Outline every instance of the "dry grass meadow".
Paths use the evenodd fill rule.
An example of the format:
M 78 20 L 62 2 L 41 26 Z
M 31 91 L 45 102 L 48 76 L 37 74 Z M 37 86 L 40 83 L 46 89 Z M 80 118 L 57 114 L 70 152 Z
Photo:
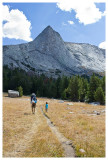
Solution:
M 81 103 L 73 103 L 73 105 L 68 105 L 67 106 L 68 102 L 61 103 L 57 103 L 56 101 L 49 104 L 49 110 L 47 114 L 51 119 L 54 123 L 64 135 L 64 136 L 72 141 L 75 148 L 76 154 L 79 157 L 105 157 L 105 114 L 103 111 L 105 108 L 105 106 L 93 106 L 89 104 Z M 93 113 L 96 111 L 97 111 L 101 113 L 100 115 L 97 115 Z M 80 152 L 80 149 L 84 149 L 85 151 L 84 153 Z
M 38 103 L 35 115 L 31 113 L 30 97 L 14 98 L 10 98 L 6 97 L 6 93 L 3 98 L 3 157 L 60 157 L 64 156 L 63 154 L 63 150 L 60 144 L 55 135 L 53 135 L 51 131 L 46 122 L 46 120 L 43 116 L 41 112 Z
M 3 157 L 64 157 L 64 151 L 59 141 L 49 127 L 44 116 L 43 115 L 40 110 L 40 106 L 42 106 L 45 113 L 64 136 L 70 140 L 72 140 L 75 151 L 77 157 L 105 157 L 105 112 L 102 111 L 105 110 L 105 106 L 94 106 L 89 104 L 81 103 L 76 103 L 72 102 L 72 106 L 67 104 L 71 102 L 66 101 L 63 103 L 59 100 L 43 98 L 37 98 L 38 100 L 35 116 L 31 112 L 30 97 L 15 98 L 11 98 L 7 97 L 7 94 L 3 94 Z M 45 112 L 45 102 L 47 101 L 49 105 L 48 113 Z M 98 111 L 101 115 L 96 115 L 94 111 Z M 84 149 L 84 152 L 81 152 L 80 149 Z

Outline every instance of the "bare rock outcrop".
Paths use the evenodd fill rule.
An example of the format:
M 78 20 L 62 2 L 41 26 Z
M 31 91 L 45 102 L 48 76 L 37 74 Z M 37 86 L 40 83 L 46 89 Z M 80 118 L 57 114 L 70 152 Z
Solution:
M 93 73 L 102 74 L 105 72 L 105 50 L 101 49 L 96 46 L 88 44 L 73 43 L 69 42 L 64 42 L 59 33 L 55 31 L 49 26 L 43 30 L 33 41 L 28 43 L 16 45 L 9 45 L 3 46 L 3 65 L 8 65 L 9 68 L 17 68 L 17 67 L 26 71 L 26 72 L 30 72 L 34 74 L 42 74 L 42 73 L 49 77 L 51 76 L 55 78 L 57 78 L 60 74 L 60 76 L 64 75 L 68 76 L 80 74 L 79 75 L 85 74 L 90 75 Z

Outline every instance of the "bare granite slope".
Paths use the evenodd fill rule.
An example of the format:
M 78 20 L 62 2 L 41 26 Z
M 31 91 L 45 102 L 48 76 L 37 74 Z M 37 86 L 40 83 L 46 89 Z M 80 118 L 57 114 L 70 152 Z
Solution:
M 100 74 L 105 72 L 105 50 L 101 49 L 96 46 L 88 44 L 73 43 L 69 42 L 64 42 L 59 33 L 55 31 L 49 26 L 48 26 L 31 42 L 23 44 L 15 45 L 9 45 L 3 46 L 3 65 L 8 65 L 9 68 L 14 68 L 18 67 L 26 71 L 26 72 L 30 72 L 36 74 L 41 74 L 43 73 L 49 77 L 50 76 L 57 78 L 56 77 L 64 75 L 70 76 L 74 74 L 78 74 L 80 75 L 85 74 L 89 75 L 93 73 L 93 72 L 98 74 L 99 73 Z

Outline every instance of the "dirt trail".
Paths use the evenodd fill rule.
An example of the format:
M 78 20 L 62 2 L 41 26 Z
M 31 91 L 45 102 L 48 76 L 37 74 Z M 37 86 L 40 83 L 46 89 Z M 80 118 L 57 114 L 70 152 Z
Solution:
M 14 145 L 14 150 L 11 152 L 6 152 L 4 157 L 21 157 L 21 156 L 28 147 L 30 146 L 33 135 L 37 132 L 38 127 L 40 126 L 42 122 L 38 113 L 37 108 L 36 111 L 35 115 L 32 116 L 35 116 L 35 120 L 31 127 L 26 133 L 23 138 L 23 139 L 20 140 L 14 144 L 15 146 Z
M 65 154 L 64 152 L 65 156 L 66 157 L 75 157 L 75 153 L 74 149 L 72 145 L 72 142 L 62 135 L 57 128 L 57 126 L 56 128 L 53 124 L 43 111 L 42 106 L 40 106 L 40 108 L 43 114 L 47 121 L 47 123 L 50 128 L 54 134 L 55 134 L 59 141 L 62 145 L 64 149 Z
M 40 127 L 41 126 L 43 122 L 41 118 L 42 115 L 46 118 L 47 123 L 51 130 L 53 134 L 57 137 L 58 141 L 62 144 L 62 146 L 64 149 L 64 153 L 65 157 L 75 157 L 75 153 L 73 148 L 72 146 L 72 142 L 70 141 L 62 135 L 59 131 L 48 118 L 44 113 L 42 109 L 42 106 L 41 108 L 42 114 L 41 116 L 40 113 L 40 107 L 39 109 L 37 106 L 35 115 L 33 115 L 34 117 L 34 121 L 33 123 L 29 128 L 26 133 L 21 139 L 14 142 L 14 144 L 13 143 L 12 138 L 9 143 L 14 145 L 14 147 L 15 148 L 11 151 L 9 151 L 5 152 L 4 157 L 22 157 L 22 156 L 28 147 L 29 148 L 32 144 L 33 140 L 33 136 L 34 136 L 37 131 L 38 133 L 38 127 Z M 43 103 L 41 100 L 39 103 L 39 106 L 41 106 L 43 105 Z

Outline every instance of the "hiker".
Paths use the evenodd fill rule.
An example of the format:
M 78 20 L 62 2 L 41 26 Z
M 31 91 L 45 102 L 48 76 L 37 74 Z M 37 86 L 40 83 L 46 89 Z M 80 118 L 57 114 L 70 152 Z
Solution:
M 48 102 L 46 102 L 45 109 L 47 113 L 48 111 Z
M 35 110 L 37 101 L 36 96 L 33 92 L 31 96 L 31 101 L 32 113 L 35 114 Z

